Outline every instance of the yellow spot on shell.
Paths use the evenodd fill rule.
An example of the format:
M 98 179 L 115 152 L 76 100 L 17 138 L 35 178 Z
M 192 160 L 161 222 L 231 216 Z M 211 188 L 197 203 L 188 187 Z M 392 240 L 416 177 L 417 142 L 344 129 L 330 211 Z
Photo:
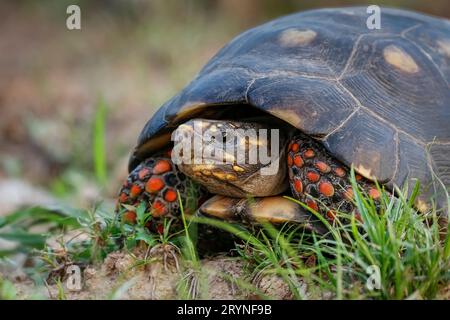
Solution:
M 282 46 L 287 47 L 292 47 L 308 45 L 310 43 L 314 40 L 317 34 L 314 30 L 310 30 L 287 29 L 282 32 L 279 37 L 279 42 Z
M 288 109 L 274 108 L 270 111 L 270 113 L 278 118 L 279 118 L 298 128 L 303 127 L 302 124 L 302 120 L 296 111 Z
M 235 174 L 229 173 L 226 175 L 226 180 L 231 181 L 235 181 L 237 180 L 237 176 Z
M 445 55 L 450 58 L 450 39 L 444 39 L 442 40 L 437 40 L 438 49 L 440 53 Z
M 245 171 L 242 167 L 235 165 L 233 165 L 233 170 L 237 172 L 243 172 Z
M 391 65 L 404 72 L 409 73 L 416 73 L 419 71 L 419 67 L 411 56 L 402 49 L 394 45 L 390 45 L 385 47 L 383 51 L 384 59 Z
M 374 180 L 375 178 L 374 176 L 373 178 L 372 169 L 370 168 L 366 168 L 364 165 L 360 164 L 359 165 L 355 167 L 356 172 L 368 179 Z

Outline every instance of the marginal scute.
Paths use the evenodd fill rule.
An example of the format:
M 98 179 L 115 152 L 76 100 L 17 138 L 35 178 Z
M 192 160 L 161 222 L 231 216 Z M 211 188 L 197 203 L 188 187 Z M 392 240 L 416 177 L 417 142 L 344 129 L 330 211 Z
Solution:
M 400 70 L 404 72 L 413 74 L 418 72 L 419 68 L 413 58 L 401 48 L 394 45 L 389 45 L 383 49 L 383 53 L 384 59 L 390 64 Z
M 358 173 L 369 179 L 376 178 L 380 183 L 384 183 L 392 179 L 395 173 L 396 153 L 395 130 L 387 124 L 382 122 L 368 114 L 361 112 L 357 112 L 354 116 L 347 121 L 341 128 L 330 135 L 324 140 L 324 145 L 336 158 L 340 160 L 349 167 L 353 164 Z
M 309 29 L 305 30 L 300 30 L 292 28 L 283 31 L 279 37 L 279 41 L 282 46 L 287 47 L 292 47 L 308 45 L 310 43 L 316 38 L 317 33 L 314 31 Z

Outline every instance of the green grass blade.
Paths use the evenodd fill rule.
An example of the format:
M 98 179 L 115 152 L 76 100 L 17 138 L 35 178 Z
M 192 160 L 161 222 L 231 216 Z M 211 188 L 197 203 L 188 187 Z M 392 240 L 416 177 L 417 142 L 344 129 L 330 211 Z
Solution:
M 106 183 L 107 177 L 106 149 L 105 140 L 105 126 L 106 120 L 107 108 L 106 104 L 103 99 L 100 99 L 99 103 L 98 101 L 96 112 L 94 117 L 93 132 L 93 143 L 92 141 L 93 153 L 94 171 L 98 182 L 102 185 Z

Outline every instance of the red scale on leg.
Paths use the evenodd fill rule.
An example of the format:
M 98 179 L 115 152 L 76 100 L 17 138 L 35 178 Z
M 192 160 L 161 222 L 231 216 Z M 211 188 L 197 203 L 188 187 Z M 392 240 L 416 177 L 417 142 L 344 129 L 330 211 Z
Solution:
M 130 197 L 134 199 L 138 197 L 141 193 L 142 192 L 142 188 L 138 185 L 137 184 L 133 184 L 131 188 L 130 189 Z
M 294 188 L 297 193 L 301 194 L 303 191 L 303 185 L 300 179 L 295 179 L 294 182 Z
M 304 162 L 300 155 L 298 153 L 294 158 L 293 162 L 294 162 L 295 165 L 299 168 L 301 168 L 303 166 Z
M 167 160 L 159 160 L 156 164 L 153 169 L 153 174 L 157 174 L 156 175 L 164 173 L 170 171 L 172 167 L 169 161 Z
M 315 156 L 315 152 L 311 149 L 307 149 L 304 153 L 304 157 L 307 158 L 313 158 Z
M 180 214 L 179 207 L 178 191 L 180 193 L 181 199 L 184 203 L 187 190 L 193 186 L 192 181 L 182 173 L 178 171 L 167 156 L 167 152 L 164 152 L 159 155 L 146 159 L 131 172 L 122 187 L 119 193 L 116 209 L 117 212 L 122 214 L 121 218 L 123 222 L 130 224 L 136 224 L 136 212 L 129 208 L 122 205 L 129 205 L 137 207 L 143 203 L 146 205 L 146 211 L 152 213 L 150 220 L 146 223 L 146 227 L 153 232 L 163 232 L 164 219 L 169 218 L 176 218 L 171 225 L 171 229 L 177 230 L 182 227 L 179 217 Z M 206 191 L 199 187 L 196 191 L 198 198 L 198 205 L 205 200 Z M 185 208 L 186 211 L 193 208 Z
M 315 183 L 319 181 L 320 179 L 320 175 L 314 170 L 310 170 L 312 171 L 308 171 L 306 175 L 307 178 L 310 182 Z
M 315 166 L 319 171 L 323 173 L 327 173 L 331 171 L 331 169 L 329 165 L 322 161 L 317 161 L 315 164 Z
M 144 168 L 139 171 L 138 176 L 140 180 L 144 180 L 145 179 L 150 175 L 151 171 L 149 168 Z
M 288 166 L 289 168 L 292 167 L 293 163 L 293 159 L 291 154 L 288 154 L 287 159 Z
M 137 217 L 135 212 L 133 211 L 128 211 L 123 214 L 123 218 L 124 222 L 131 224 L 135 224 L 136 222 L 136 217 Z
M 307 206 L 314 210 L 315 211 L 319 212 L 319 208 L 316 202 L 316 201 L 310 199 L 306 201 Z
M 168 189 L 165 193 L 164 195 L 164 199 L 169 202 L 173 202 L 177 199 L 177 195 L 176 191 L 173 190 L 173 189 Z
M 145 188 L 147 192 L 152 193 L 156 193 L 161 190 L 164 186 L 164 184 L 163 180 L 159 177 L 151 177 L 147 182 Z
M 326 197 L 331 197 L 333 196 L 335 191 L 333 185 L 328 181 L 324 180 L 319 183 L 319 192 Z
M 333 221 L 336 212 L 341 212 L 350 213 L 354 210 L 353 197 L 353 192 L 346 167 L 337 160 L 330 156 L 323 146 L 306 136 L 299 136 L 291 142 L 289 150 L 291 157 L 289 169 L 289 176 L 292 191 L 300 201 L 304 202 L 310 207 L 326 216 L 328 220 Z M 357 174 L 356 179 L 358 183 L 365 192 L 376 201 L 381 197 L 380 193 L 372 182 Z M 299 192 L 301 184 L 302 192 Z M 299 159 L 297 163 L 295 159 Z
M 168 211 L 164 202 L 160 200 L 155 200 L 152 205 L 152 210 L 151 210 L 153 218 L 154 217 L 160 217 L 164 215 Z

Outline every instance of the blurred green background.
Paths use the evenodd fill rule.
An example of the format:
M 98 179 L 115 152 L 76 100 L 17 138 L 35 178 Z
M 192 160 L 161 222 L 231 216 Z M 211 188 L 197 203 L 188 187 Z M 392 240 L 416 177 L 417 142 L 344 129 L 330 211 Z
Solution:
M 246 29 L 281 15 L 317 7 L 345 6 L 368 3 L 363 1 L 325 1 L 214 0 L 184 1 L 179 0 L 143 1 L 74 1 L 1 1 L 0 6 L 0 109 L 0 215 L 5 214 L 22 205 L 64 200 L 74 205 L 86 206 L 100 199 L 112 199 L 125 176 L 128 155 L 142 127 L 158 106 L 181 89 L 220 48 L 235 36 Z M 411 9 L 450 18 L 449 0 L 418 1 L 392 0 L 388 1 L 371 1 L 370 3 Z M 66 7 L 72 3 L 81 6 L 82 30 L 70 31 L 66 29 Z

